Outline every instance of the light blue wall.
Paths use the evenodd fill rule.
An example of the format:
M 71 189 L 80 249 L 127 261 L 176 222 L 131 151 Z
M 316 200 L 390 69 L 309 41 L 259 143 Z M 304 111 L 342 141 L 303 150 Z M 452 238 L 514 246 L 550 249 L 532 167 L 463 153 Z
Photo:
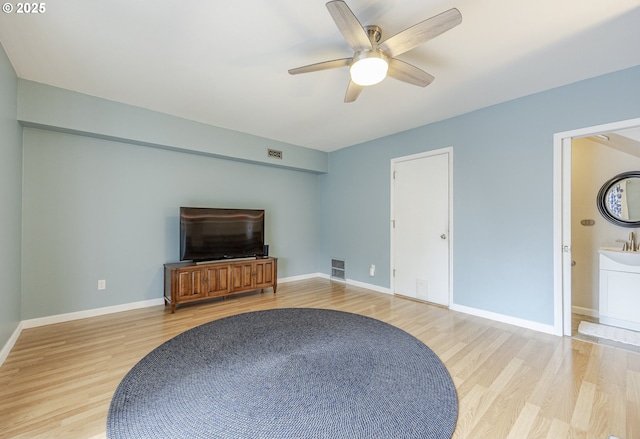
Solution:
M 163 297 L 163 263 L 178 260 L 178 209 L 180 205 L 259 208 L 266 208 L 266 241 L 271 245 L 270 253 L 279 257 L 279 278 L 316 273 L 318 226 L 317 174 L 142 146 L 134 144 L 33 128 L 24 128 L 24 178 L 22 320 Z M 107 291 L 97 291 L 98 279 L 106 279 Z
M 18 118 L 28 127 L 24 129 L 24 174 L 22 320 L 162 297 L 162 263 L 177 259 L 177 207 L 185 204 L 267 208 L 267 238 L 275 255 L 281 256 L 280 278 L 329 271 L 330 257 L 346 258 L 348 278 L 389 288 L 389 170 L 391 158 L 450 146 L 454 146 L 454 301 L 459 304 L 544 324 L 553 324 L 552 141 L 556 132 L 640 116 L 640 67 L 541 93 L 331 153 L 326 174 L 326 156 L 304 151 L 282 167 L 264 166 L 255 151 L 264 149 L 257 137 L 202 128 L 197 136 L 188 135 L 190 122 L 128 108 L 122 110 L 130 116 L 123 131 L 117 104 L 74 95 L 20 80 Z M 98 119 L 53 117 L 71 104 L 73 114 L 93 113 Z M 107 279 L 107 292 L 97 292 L 97 279 Z M 3 77 L 0 90 L 16 81 L 12 71 L 7 82 Z M 369 265 L 377 265 L 376 278 L 368 277 Z M 13 230 L 20 230 L 20 218 L 13 218 Z M 19 162 L 19 148 L 14 149 L 11 160 Z M 58 96 L 47 105 L 48 92 Z M 44 87 L 43 97 L 32 92 Z M 19 146 L 19 132 L 13 137 Z M 10 252 L 19 254 L 19 245 Z M 135 126 L 137 119 L 145 129 Z
M 20 277 L 21 265 L 20 261 L 21 247 L 21 195 L 22 173 L 22 130 L 16 120 L 17 94 L 17 77 L 2 47 L 0 45 L 0 348 L 5 345 L 19 324 L 20 318 L 20 294 L 21 290 Z
M 319 271 L 329 274 L 329 258 L 336 257 L 346 258 L 348 279 L 390 288 L 390 160 L 397 157 L 452 146 L 454 165 L 453 177 L 454 219 L 453 273 L 454 303 L 547 325 L 553 325 L 553 133 L 616 121 L 640 117 L 640 66 L 490 107 L 461 116 L 334 152 L 329 155 L 329 173 L 320 177 L 320 226 Z M 370 264 L 377 264 L 376 277 L 369 277 Z

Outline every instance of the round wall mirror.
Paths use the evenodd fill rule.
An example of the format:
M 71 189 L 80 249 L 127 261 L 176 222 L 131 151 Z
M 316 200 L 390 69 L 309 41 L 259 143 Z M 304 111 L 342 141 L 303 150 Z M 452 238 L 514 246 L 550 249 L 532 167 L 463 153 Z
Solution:
M 597 198 L 597 203 L 598 209 L 605 219 L 612 223 L 623 227 L 636 228 L 640 228 L 640 171 L 632 171 L 619 174 L 606 182 L 599 191 Z

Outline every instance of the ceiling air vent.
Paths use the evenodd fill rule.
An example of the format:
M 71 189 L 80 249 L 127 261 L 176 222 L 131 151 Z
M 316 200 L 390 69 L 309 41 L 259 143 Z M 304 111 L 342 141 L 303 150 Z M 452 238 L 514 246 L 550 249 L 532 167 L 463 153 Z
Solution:
M 268 149 L 267 155 L 269 158 L 282 159 L 282 151 L 272 149 Z
M 346 280 L 345 269 L 345 261 L 338 259 L 331 259 L 331 278 L 336 279 L 342 280 Z

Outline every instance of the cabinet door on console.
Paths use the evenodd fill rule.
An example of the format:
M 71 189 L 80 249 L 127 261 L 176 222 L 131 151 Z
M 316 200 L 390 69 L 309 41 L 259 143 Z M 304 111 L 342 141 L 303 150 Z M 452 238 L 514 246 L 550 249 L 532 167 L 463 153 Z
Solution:
M 227 264 L 223 266 L 212 266 L 203 268 L 206 282 L 206 296 L 216 296 L 225 295 L 230 292 L 230 268 Z
M 274 264 L 273 260 L 268 260 L 260 261 L 261 260 L 254 262 L 255 283 L 255 287 L 261 289 L 273 285 L 274 269 Z
M 203 297 L 204 289 L 202 274 L 203 274 L 202 269 L 198 268 L 193 270 L 184 270 L 179 272 L 178 279 L 178 286 L 177 297 L 178 301 L 181 301 L 193 299 L 197 299 Z
M 232 290 L 238 290 L 250 288 L 254 287 L 255 283 L 253 273 L 253 262 L 246 263 L 238 264 L 232 266 L 233 273 L 232 274 Z

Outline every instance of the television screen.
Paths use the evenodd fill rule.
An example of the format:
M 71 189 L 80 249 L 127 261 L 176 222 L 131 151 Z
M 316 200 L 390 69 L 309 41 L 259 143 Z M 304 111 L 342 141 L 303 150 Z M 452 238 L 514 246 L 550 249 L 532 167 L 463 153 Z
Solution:
M 239 209 L 180 207 L 180 260 L 191 260 L 196 262 L 210 260 L 257 256 L 263 255 L 264 249 L 264 210 L 252 209 Z

